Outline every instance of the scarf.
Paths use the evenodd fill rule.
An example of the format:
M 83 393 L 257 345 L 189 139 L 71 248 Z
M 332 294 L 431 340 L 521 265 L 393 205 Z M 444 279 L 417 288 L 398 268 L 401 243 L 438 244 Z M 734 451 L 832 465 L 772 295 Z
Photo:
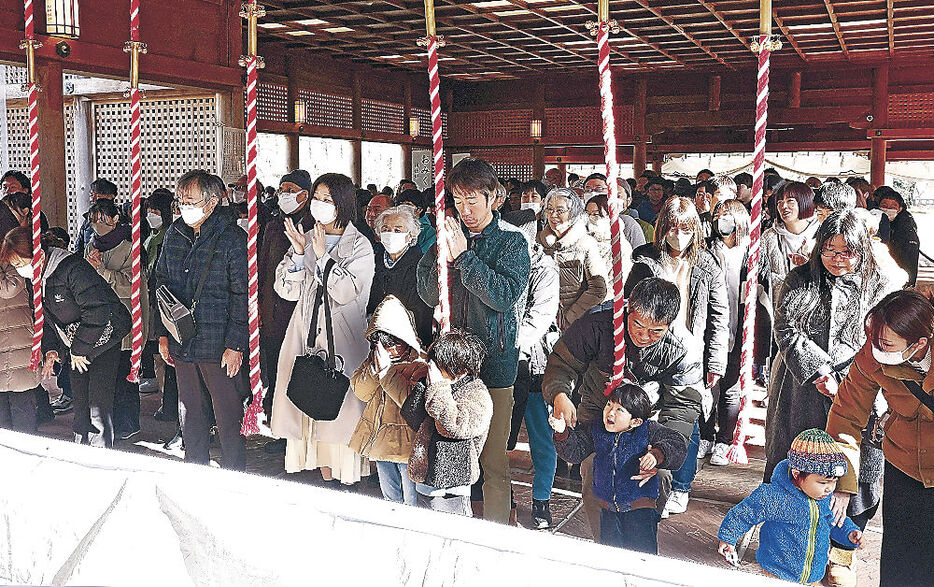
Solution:
M 125 224 L 118 224 L 108 234 L 101 236 L 94 232 L 91 242 L 92 247 L 98 250 L 102 253 L 114 249 L 124 241 L 130 240 L 131 234 L 129 225 Z

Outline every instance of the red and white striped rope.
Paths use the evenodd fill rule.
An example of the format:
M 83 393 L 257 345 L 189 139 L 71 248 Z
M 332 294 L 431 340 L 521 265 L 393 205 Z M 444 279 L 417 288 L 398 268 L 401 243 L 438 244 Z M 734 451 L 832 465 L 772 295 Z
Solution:
M 28 118 L 32 196 L 33 276 L 32 280 L 34 316 L 34 329 L 31 353 L 30 368 L 37 371 L 43 359 L 41 345 L 43 335 L 44 321 L 41 280 L 42 273 L 41 222 L 41 196 L 38 125 L 38 86 L 31 81 L 34 72 L 28 72 L 29 77 L 28 90 Z M 25 22 L 25 35 L 28 42 L 35 40 L 33 4 L 32 0 L 24 0 Z
M 450 331 L 450 309 L 448 263 L 447 264 L 448 244 L 446 239 L 445 214 L 445 165 L 443 145 L 443 127 L 441 114 L 440 85 L 437 50 L 438 42 L 436 35 L 428 37 L 427 49 L 429 64 L 430 93 L 434 166 L 436 233 L 439 299 L 440 321 L 440 331 L 444 333 Z
M 131 178 L 132 266 L 131 299 L 132 335 L 131 368 L 127 380 L 131 382 L 138 382 L 143 346 L 142 312 L 141 301 L 141 200 L 142 194 L 141 129 L 140 92 L 137 87 L 130 87 L 131 120 L 130 131 L 131 154 Z M 131 42 L 139 42 L 139 0 L 130 0 L 130 34 Z M 130 51 L 137 51 L 134 47 Z
M 248 191 L 247 195 L 248 211 L 248 239 L 247 243 L 248 261 L 248 273 L 249 351 L 249 376 L 253 399 L 245 414 L 240 434 L 246 436 L 259 433 L 257 418 L 262 409 L 263 391 L 260 371 L 257 246 L 258 229 L 257 158 L 257 92 L 259 59 L 255 56 L 247 56 L 247 127 L 246 131 Z
M 768 36 L 760 34 L 758 46 L 758 63 L 753 180 L 753 196 L 751 214 L 751 227 L 747 271 L 747 279 L 744 286 L 744 301 L 743 334 L 740 365 L 740 385 L 741 393 L 740 414 L 734 433 L 732 445 L 726 455 L 732 462 L 741 463 L 749 462 L 744 445 L 748 432 L 750 397 L 753 381 L 753 362 L 760 245 L 761 223 L 764 181 L 763 177 L 765 161 L 771 43 Z
M 618 182 L 617 146 L 616 141 L 609 40 L 610 24 L 606 22 L 597 22 L 597 31 L 599 85 L 608 192 L 609 212 L 610 216 L 614 302 L 613 307 L 614 358 L 612 377 L 606 389 L 607 394 L 624 379 L 625 365 L 625 301 L 623 297 L 624 280 L 621 241 L 622 235 L 621 225 L 622 203 L 618 196 Z

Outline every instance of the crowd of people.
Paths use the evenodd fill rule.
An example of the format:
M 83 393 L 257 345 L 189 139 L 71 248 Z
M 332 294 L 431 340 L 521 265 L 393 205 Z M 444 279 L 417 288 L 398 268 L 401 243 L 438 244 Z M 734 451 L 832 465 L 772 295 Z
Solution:
M 260 193 L 258 279 L 264 417 L 274 437 L 263 450 L 283 455 L 285 471 L 320 470 L 323 481 L 345 488 L 376 472 L 384 499 L 504 523 L 517 523 L 508 457 L 524 421 L 534 470 L 531 526 L 552 527 L 550 500 L 556 474 L 581 477 L 584 506 L 595 541 L 655 554 L 659 520 L 686 512 L 699 460 L 728 467 L 740 408 L 740 372 L 751 228 L 752 176 L 729 177 L 704 170 L 694 179 L 670 180 L 649 171 L 618 185 L 625 310 L 625 381 L 608 389 L 614 365 L 614 281 L 607 179 L 601 174 L 565 177 L 555 168 L 532 182 L 499 177 L 486 161 L 467 157 L 450 170 L 443 233 L 437 233 L 433 193 L 405 180 L 395 189 L 359 188 L 345 175 L 294 170 Z M 852 556 L 881 501 L 885 527 L 881 560 L 882 585 L 931 585 L 934 538 L 925 524 L 934 517 L 934 376 L 931 369 L 934 305 L 915 286 L 920 245 L 916 224 L 901 193 L 859 178 L 794 181 L 766 171 L 753 364 L 757 380 L 768 389 L 764 485 L 728 513 L 720 529 L 720 552 L 735 561 L 735 544 L 752 526 L 763 523 L 757 557 L 765 572 L 795 582 L 853 585 Z M 220 442 L 223 467 L 244 471 L 248 455 L 240 430 L 249 394 L 246 177 L 230 185 L 209 172 L 192 170 L 173 189 L 157 189 L 144 201 L 142 306 L 145 341 L 141 384 L 130 384 L 132 249 L 128 207 L 116 204 L 117 186 L 103 178 L 90 185 L 91 206 L 72 244 L 65 229 L 44 226 L 39 264 L 46 324 L 41 372 L 30 371 L 33 260 L 29 179 L 15 170 L 2 177 L 0 276 L 0 426 L 32 433 L 52 415 L 73 412 L 75 441 L 106 448 L 140 433 L 140 394 L 163 393 L 156 419 L 179 426 L 170 447 L 184 446 L 185 461 L 208 464 L 212 436 Z M 52 405 L 41 383 L 56 380 L 62 395 Z M 449 272 L 448 288 L 439 288 L 439 249 Z

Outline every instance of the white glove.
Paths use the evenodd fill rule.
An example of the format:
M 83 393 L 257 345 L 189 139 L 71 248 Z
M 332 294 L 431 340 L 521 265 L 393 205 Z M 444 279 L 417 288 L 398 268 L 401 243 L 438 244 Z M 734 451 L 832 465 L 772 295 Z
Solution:
M 551 427 L 556 433 L 560 434 L 564 432 L 567 428 L 565 420 L 563 414 L 560 418 L 556 418 L 552 415 L 549 415 L 548 422 Z

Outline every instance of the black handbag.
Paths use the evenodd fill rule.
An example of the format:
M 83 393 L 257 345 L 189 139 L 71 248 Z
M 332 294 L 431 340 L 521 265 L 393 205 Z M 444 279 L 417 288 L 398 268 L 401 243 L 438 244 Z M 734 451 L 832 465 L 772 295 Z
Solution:
M 350 379 L 343 373 L 344 363 L 343 358 L 335 354 L 332 322 L 329 303 L 325 295 L 328 279 L 335 262 L 332 258 L 326 264 L 321 285 L 316 296 L 306 348 L 314 348 L 317 331 L 319 309 L 323 304 L 326 334 L 328 349 L 296 357 L 287 388 L 287 397 L 300 410 L 314 420 L 323 421 L 331 421 L 337 418 L 346 395 L 350 387 Z M 340 369 L 336 364 L 340 359 Z
M 161 318 L 164 325 L 169 333 L 177 343 L 183 345 L 197 335 L 197 327 L 194 317 L 196 308 L 208 275 L 216 250 L 217 243 L 216 239 L 204 267 L 190 308 L 181 302 L 171 291 L 166 284 L 161 286 L 156 290 L 156 297 Z

